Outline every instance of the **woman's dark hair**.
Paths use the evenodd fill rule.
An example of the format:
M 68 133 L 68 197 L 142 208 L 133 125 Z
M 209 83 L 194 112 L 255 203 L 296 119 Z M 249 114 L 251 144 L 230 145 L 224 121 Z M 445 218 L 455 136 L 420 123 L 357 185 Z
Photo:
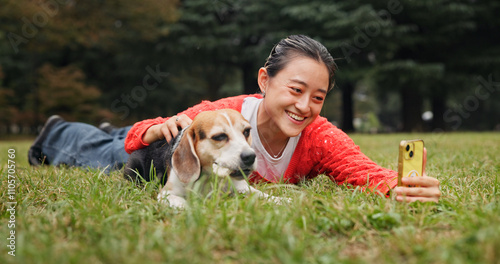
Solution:
M 289 61 L 295 56 L 304 56 L 325 64 L 329 73 L 329 83 L 328 92 L 334 87 L 334 76 L 337 66 L 331 55 L 325 47 L 319 42 L 305 35 L 291 35 L 277 43 L 273 48 L 264 66 L 267 70 L 268 76 L 273 77 L 286 66 Z

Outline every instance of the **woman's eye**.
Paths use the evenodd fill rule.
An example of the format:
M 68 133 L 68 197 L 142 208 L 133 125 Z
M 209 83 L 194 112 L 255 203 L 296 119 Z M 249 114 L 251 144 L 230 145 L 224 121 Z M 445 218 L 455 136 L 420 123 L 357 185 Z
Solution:
M 297 93 L 301 93 L 301 89 L 292 87 L 290 88 L 293 92 Z
M 320 102 L 324 101 L 324 98 L 322 97 L 314 97 L 315 100 Z
M 212 140 L 217 141 L 224 141 L 228 139 L 228 136 L 224 133 L 220 133 L 222 134 L 218 134 L 211 137 Z

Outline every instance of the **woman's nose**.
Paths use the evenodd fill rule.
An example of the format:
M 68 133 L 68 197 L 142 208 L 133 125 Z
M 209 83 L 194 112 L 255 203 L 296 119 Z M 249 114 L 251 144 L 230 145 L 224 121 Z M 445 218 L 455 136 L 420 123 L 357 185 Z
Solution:
M 295 104 L 295 106 L 297 109 L 297 110 L 301 111 L 302 114 L 307 113 L 309 108 L 309 103 L 310 101 L 308 97 L 307 96 L 303 96 L 299 98 Z

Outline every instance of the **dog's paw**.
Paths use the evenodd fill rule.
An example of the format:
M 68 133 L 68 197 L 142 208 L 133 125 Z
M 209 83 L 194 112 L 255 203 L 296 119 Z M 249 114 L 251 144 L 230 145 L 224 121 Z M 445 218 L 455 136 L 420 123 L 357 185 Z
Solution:
M 181 198 L 182 199 L 177 199 L 178 198 L 174 199 L 168 199 L 168 204 L 171 208 L 178 209 L 182 209 L 186 208 L 187 204 L 185 200 Z
M 284 198 L 272 196 L 269 196 L 267 199 L 273 202 L 278 205 L 284 205 L 289 204 L 293 201 L 292 200 L 291 198 Z
M 185 199 L 181 197 L 170 194 L 164 191 L 161 191 L 158 195 L 157 199 L 159 203 L 165 204 L 172 208 L 179 209 L 183 209 L 185 208 L 187 203 Z

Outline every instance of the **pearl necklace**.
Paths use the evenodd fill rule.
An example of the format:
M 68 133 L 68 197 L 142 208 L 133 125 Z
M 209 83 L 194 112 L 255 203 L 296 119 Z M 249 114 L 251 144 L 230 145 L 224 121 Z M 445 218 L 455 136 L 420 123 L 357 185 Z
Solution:
M 273 151 L 267 140 L 260 132 L 258 132 L 259 136 L 264 139 L 264 141 L 269 149 L 269 151 L 272 153 L 267 152 L 275 159 L 278 159 L 276 158 L 280 157 L 287 145 L 289 140 L 289 137 L 286 142 L 280 151 L 276 154 L 275 155 Z

